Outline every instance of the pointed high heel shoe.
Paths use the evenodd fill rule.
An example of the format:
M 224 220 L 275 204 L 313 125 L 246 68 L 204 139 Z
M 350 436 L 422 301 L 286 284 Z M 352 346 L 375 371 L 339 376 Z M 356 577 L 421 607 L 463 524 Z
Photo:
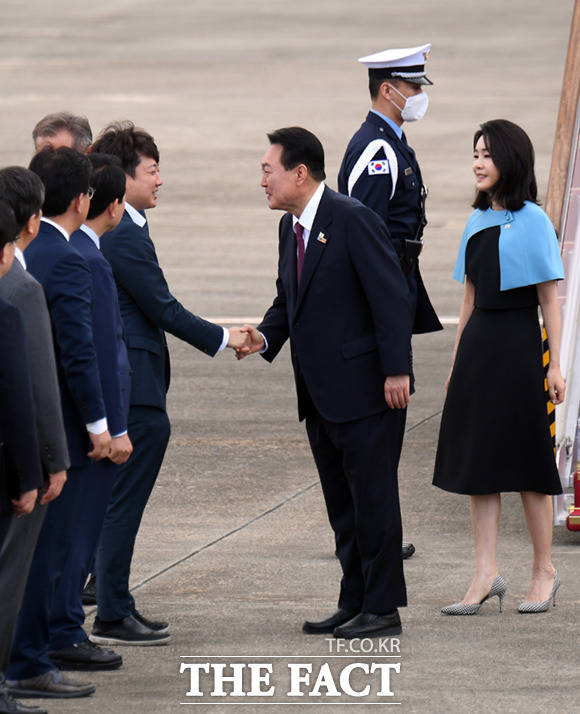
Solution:
M 561 585 L 561 581 L 558 572 L 555 571 L 553 587 L 549 597 L 546 601 L 540 602 L 521 602 L 518 608 L 518 613 L 525 614 L 539 613 L 548 611 L 550 603 L 552 600 L 554 608 L 556 604 L 556 592 Z
M 503 609 L 503 601 L 507 588 L 502 576 L 498 574 L 491 587 L 489 592 L 479 603 L 471 604 L 467 604 L 457 603 L 443 607 L 441 610 L 442 613 L 448 615 L 473 615 L 477 614 L 482 604 L 487 600 L 493 597 L 497 596 L 499 600 L 499 612 L 501 613 Z

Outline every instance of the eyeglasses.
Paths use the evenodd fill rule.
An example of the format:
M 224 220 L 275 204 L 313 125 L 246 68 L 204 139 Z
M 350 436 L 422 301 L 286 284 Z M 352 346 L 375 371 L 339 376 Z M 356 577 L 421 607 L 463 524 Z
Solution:
M 96 190 L 92 187 L 90 185 L 86 194 L 90 200 L 91 199 L 92 199 L 94 195 L 95 191 Z

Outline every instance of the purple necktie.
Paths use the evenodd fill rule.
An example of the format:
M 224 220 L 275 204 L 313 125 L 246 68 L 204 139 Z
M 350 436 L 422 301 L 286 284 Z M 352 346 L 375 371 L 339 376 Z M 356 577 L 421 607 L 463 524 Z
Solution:
M 297 249 L 298 247 L 297 258 L 297 283 L 299 287 L 301 276 L 304 259 L 305 251 L 303 235 L 303 228 L 300 223 L 296 223 L 295 227 L 296 235 Z

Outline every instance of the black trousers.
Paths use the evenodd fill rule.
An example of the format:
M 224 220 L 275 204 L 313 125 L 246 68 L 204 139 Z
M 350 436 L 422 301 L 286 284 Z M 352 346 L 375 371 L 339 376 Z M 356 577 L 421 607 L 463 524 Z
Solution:
M 343 571 L 338 607 L 346 610 L 373 613 L 385 613 L 407 604 L 406 591 L 401 554 L 402 532 L 397 473 L 406 419 L 406 410 L 387 410 L 383 412 L 349 423 L 333 423 L 325 420 L 317 411 L 306 417 L 306 428 L 320 478 L 329 520 L 335 535 L 336 553 Z
M 115 481 L 102 528 L 96 561 L 98 616 L 103 621 L 113 621 L 123 619 L 135 610 L 134 600 L 129 590 L 129 578 L 135 542 L 143 514 L 163 461 L 170 435 L 170 424 L 166 411 L 154 407 L 140 406 L 131 406 L 128 423 L 128 432 L 133 445 L 133 453 L 127 462 L 120 467 Z

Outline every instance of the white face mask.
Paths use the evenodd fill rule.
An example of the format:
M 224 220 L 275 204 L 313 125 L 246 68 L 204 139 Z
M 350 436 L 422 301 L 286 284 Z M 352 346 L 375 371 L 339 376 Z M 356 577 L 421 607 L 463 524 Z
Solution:
M 404 122 L 412 122 L 420 120 L 425 115 L 429 102 L 428 95 L 422 91 L 420 93 L 407 97 L 397 90 L 393 85 L 389 84 L 390 87 L 406 101 L 402 108 L 395 104 L 401 111 L 401 116 Z

